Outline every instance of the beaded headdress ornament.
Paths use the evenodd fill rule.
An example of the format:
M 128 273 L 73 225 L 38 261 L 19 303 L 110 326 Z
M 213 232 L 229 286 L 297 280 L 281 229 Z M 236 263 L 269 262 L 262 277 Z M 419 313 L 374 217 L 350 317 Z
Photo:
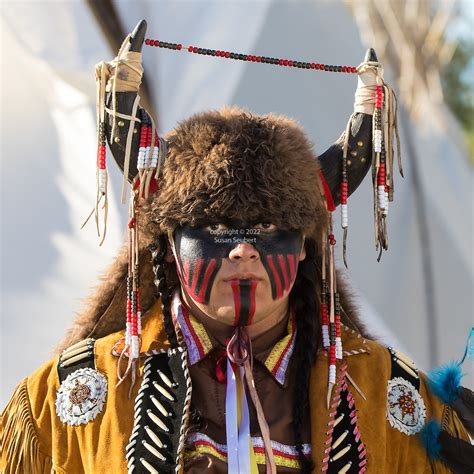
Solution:
M 357 67 L 349 66 L 337 66 L 203 48 L 145 38 L 146 23 L 143 19 L 125 40 L 113 61 L 100 63 L 96 67 L 98 135 L 97 168 L 97 198 L 94 212 L 97 229 L 103 243 L 106 233 L 107 201 L 106 140 L 123 174 L 122 203 L 126 202 L 127 180 L 130 184 L 128 234 L 128 266 L 126 320 L 126 334 L 121 356 L 129 358 L 126 373 L 119 373 L 121 382 L 130 371 L 134 380 L 141 342 L 141 316 L 139 270 L 138 260 L 140 207 L 160 186 L 161 173 L 167 153 L 167 142 L 159 136 L 153 119 L 140 105 L 139 89 L 143 72 L 141 61 L 141 49 L 143 45 L 202 55 L 266 64 L 273 66 L 358 75 L 358 86 L 355 96 L 354 113 L 350 116 L 344 133 L 338 141 L 319 157 L 321 183 L 315 183 L 315 192 L 322 191 L 328 213 L 333 212 L 337 205 L 341 204 L 341 223 L 343 230 L 343 260 L 347 267 L 346 244 L 349 223 L 348 208 L 348 197 L 358 186 L 371 167 L 374 193 L 374 217 L 375 239 L 379 261 L 383 250 L 388 249 L 387 224 L 388 205 L 393 199 L 394 150 L 396 145 L 399 170 L 402 175 L 397 127 L 397 103 L 394 91 L 383 81 L 383 70 L 373 50 L 369 50 L 363 63 Z M 341 311 L 336 283 L 334 248 L 336 243 L 332 229 L 332 223 L 329 217 L 326 228 L 322 229 L 322 270 L 321 319 L 323 349 L 327 351 L 329 367 L 328 402 L 336 379 L 336 361 L 343 358 L 341 338 Z M 366 142 L 354 142 L 354 132 L 366 127 L 369 138 Z M 364 152 L 363 158 L 355 162 L 358 149 Z

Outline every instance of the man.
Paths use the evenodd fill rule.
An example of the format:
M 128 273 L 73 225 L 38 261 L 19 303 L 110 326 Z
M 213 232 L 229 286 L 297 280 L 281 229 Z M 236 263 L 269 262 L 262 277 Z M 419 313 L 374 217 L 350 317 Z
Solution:
M 379 101 L 361 93 L 345 137 L 317 159 L 301 126 L 283 116 L 251 114 L 236 107 L 198 114 L 181 123 L 163 139 L 157 139 L 150 115 L 138 107 L 139 66 L 145 26 L 142 22 L 124 45 L 115 63 L 99 70 L 100 84 L 108 83 L 109 96 L 100 105 L 99 138 L 107 137 L 115 158 L 133 184 L 129 226 L 130 239 L 69 336 L 61 355 L 45 364 L 20 384 L 3 414 L 2 469 L 6 472 L 108 473 L 113 472 L 318 472 L 447 472 L 446 463 L 464 473 L 470 469 L 466 431 L 455 411 L 432 395 L 423 376 L 405 356 L 370 339 L 334 270 L 334 239 L 329 208 L 347 199 L 369 168 L 372 151 L 372 115 Z M 443 423 L 443 432 L 435 436 L 442 460 L 430 460 L 417 435 L 430 417 Z M 99 139 L 99 195 L 106 197 L 105 146 Z M 378 87 L 372 69 L 361 74 L 360 91 Z M 151 159 L 157 147 L 155 166 L 144 166 L 143 156 Z M 353 163 L 348 169 L 347 152 L 355 152 Z M 458 458 L 444 439 L 455 445 Z M 379 218 L 383 221 L 383 198 Z

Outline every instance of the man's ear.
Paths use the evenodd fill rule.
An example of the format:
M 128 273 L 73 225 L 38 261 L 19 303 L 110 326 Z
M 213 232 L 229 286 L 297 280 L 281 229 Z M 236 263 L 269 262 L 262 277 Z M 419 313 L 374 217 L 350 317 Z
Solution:
M 305 240 L 305 236 L 303 234 L 303 238 L 301 250 L 299 256 L 299 261 L 301 261 L 305 259 L 306 257 Z

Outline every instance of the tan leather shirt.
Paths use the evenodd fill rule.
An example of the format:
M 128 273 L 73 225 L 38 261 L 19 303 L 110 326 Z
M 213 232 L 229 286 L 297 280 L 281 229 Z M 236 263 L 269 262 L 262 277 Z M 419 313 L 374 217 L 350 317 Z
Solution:
M 347 403 L 351 408 L 350 429 L 364 446 L 358 453 L 358 460 L 369 473 L 432 473 L 432 468 L 417 434 L 410 433 L 410 425 L 420 420 L 413 413 L 419 413 L 421 399 L 427 413 L 422 421 L 434 418 L 440 421 L 444 405 L 428 391 L 423 374 L 419 374 L 419 390 L 402 398 L 393 386 L 390 352 L 387 348 L 373 341 L 365 339 L 343 326 L 342 333 L 344 360 L 338 363 L 338 379 L 328 408 L 326 403 L 328 366 L 325 354 L 320 352 L 312 371 L 309 391 L 312 458 L 315 464 L 315 472 L 339 472 L 331 467 L 337 463 L 344 463 L 348 448 L 346 440 L 334 439 L 338 407 Z M 129 398 L 129 382 L 117 386 L 117 358 L 112 352 L 113 347 L 123 335 L 122 331 L 97 340 L 94 349 L 95 369 L 105 376 L 107 383 L 105 402 L 94 420 L 78 426 L 71 426 L 62 422 L 56 412 L 56 403 L 60 386 L 57 368 L 58 358 L 53 358 L 20 383 L 3 413 L 1 423 L 1 472 L 16 473 L 127 473 L 127 461 L 124 454 L 134 426 L 134 410 L 135 400 L 142 377 L 144 358 L 140 362 L 137 382 Z M 160 301 L 143 318 L 143 351 L 162 350 L 169 347 L 162 324 Z M 197 400 L 204 398 L 206 389 L 195 387 Z M 452 427 L 465 432 L 455 416 L 450 422 Z M 450 472 L 442 465 L 437 463 L 436 473 Z M 407 407 L 416 411 L 399 414 Z M 394 416 L 399 418 L 398 424 L 393 421 Z M 351 380 L 357 385 L 361 393 L 356 389 Z

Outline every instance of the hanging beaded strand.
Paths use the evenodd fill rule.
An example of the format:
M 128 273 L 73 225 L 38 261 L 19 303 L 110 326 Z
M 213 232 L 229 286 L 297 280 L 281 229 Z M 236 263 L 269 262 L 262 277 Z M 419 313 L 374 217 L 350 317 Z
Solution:
M 103 213 L 103 234 L 99 245 L 102 245 L 106 237 L 108 205 L 107 189 L 108 179 L 106 164 L 106 147 L 105 124 L 105 94 L 107 71 L 105 63 L 100 63 L 96 68 L 97 100 L 97 121 L 98 125 L 97 132 L 97 160 L 96 164 L 97 168 L 96 174 L 97 184 L 96 204 L 95 205 L 94 212 L 97 232 L 99 237 L 101 236 L 99 220 L 99 207 L 102 200 L 104 200 L 102 205 Z M 86 220 L 81 228 L 85 226 L 90 216 Z
M 353 115 L 351 115 L 346 128 L 344 144 L 343 148 L 342 171 L 340 195 L 341 209 L 341 226 L 343 230 L 343 260 L 346 267 L 348 269 L 347 260 L 347 250 L 348 218 L 348 185 L 347 164 L 347 160 L 349 136 L 351 130 L 351 126 Z
M 330 341 L 329 336 L 329 323 L 328 300 L 328 289 L 326 268 L 327 264 L 327 233 L 323 230 L 322 247 L 322 271 L 321 294 L 321 304 L 320 308 L 321 316 L 321 321 L 322 335 L 323 347 L 325 350 L 329 350 Z
M 388 244 L 386 230 L 386 218 L 388 211 L 388 191 L 386 179 L 386 163 L 385 146 L 382 125 L 382 112 L 384 100 L 382 85 L 378 84 L 376 88 L 375 109 L 374 113 L 373 148 L 375 156 L 374 163 L 375 170 L 374 177 L 374 220 L 376 244 L 377 251 L 379 249 L 378 262 L 380 260 L 383 250 L 387 250 Z
M 145 39 L 145 45 L 168 49 L 187 52 L 195 54 L 213 56 L 230 59 L 244 61 L 262 63 L 279 66 L 305 69 L 309 69 L 321 71 L 357 74 L 357 68 L 353 66 L 338 66 L 312 62 L 308 62 L 254 55 L 237 53 L 233 52 L 196 47 L 197 46 L 184 46 L 178 43 L 172 43 L 151 39 Z
M 328 374 L 328 382 L 327 403 L 328 409 L 329 406 L 332 390 L 336 382 L 336 335 L 335 312 L 335 282 L 336 276 L 335 272 L 334 249 L 336 242 L 334 235 L 332 232 L 332 225 L 330 225 L 329 234 L 327 240 L 328 240 L 329 260 L 329 293 L 330 302 L 329 315 L 329 346 L 328 361 L 329 365 Z
M 137 168 L 139 173 L 138 177 L 140 182 L 139 187 L 139 195 L 145 199 L 148 199 L 149 193 L 153 190 L 151 181 L 156 170 L 158 162 L 159 152 L 159 145 L 161 141 L 158 136 L 155 125 L 151 117 L 147 114 L 145 110 L 141 108 L 141 116 L 142 124 L 140 136 L 140 144 L 137 162 Z

